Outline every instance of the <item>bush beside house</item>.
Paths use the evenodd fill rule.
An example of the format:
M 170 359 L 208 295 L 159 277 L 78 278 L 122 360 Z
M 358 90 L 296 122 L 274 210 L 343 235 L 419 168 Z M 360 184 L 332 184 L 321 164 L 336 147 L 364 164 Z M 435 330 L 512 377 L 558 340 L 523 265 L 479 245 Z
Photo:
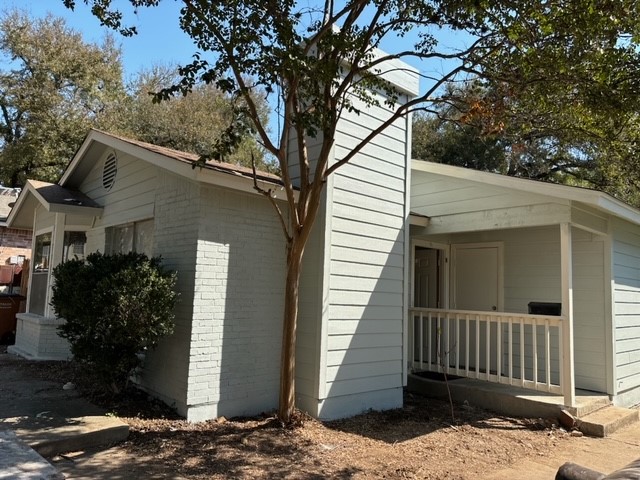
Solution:
M 173 309 L 177 300 L 175 289 L 176 274 L 165 270 L 161 265 L 160 258 L 148 258 L 145 254 L 132 253 L 109 255 L 98 253 L 89 254 L 86 261 L 74 260 L 57 265 L 53 272 L 55 280 L 51 302 L 57 316 L 65 319 L 66 323 L 58 327 L 60 335 L 68 340 L 75 359 L 89 366 L 109 389 L 117 393 L 126 383 L 133 371 L 141 365 L 142 360 L 139 354 L 156 347 L 159 339 L 173 332 Z

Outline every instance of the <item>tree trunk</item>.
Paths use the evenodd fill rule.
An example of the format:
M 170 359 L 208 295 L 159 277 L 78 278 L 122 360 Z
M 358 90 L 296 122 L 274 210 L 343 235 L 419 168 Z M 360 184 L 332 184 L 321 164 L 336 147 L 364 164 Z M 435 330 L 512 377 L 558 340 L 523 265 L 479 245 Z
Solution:
M 296 234 L 289 245 L 287 259 L 287 273 L 285 287 L 285 298 L 283 332 L 281 355 L 281 367 L 280 390 L 279 409 L 278 416 L 285 425 L 290 423 L 295 407 L 295 355 L 300 273 L 305 240 Z

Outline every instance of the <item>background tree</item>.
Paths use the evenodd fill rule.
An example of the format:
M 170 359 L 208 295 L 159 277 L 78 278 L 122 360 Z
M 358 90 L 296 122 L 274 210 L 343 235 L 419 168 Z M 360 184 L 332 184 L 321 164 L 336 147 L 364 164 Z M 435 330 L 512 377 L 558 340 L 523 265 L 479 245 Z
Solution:
M 171 102 L 155 103 L 151 94 L 178 81 L 177 66 L 156 67 L 136 74 L 130 85 L 125 86 L 122 80 L 121 52 L 111 36 L 107 36 L 101 44 L 85 43 L 80 33 L 70 28 L 62 18 L 51 16 L 36 20 L 20 10 L 12 10 L 0 16 L 0 53 L 3 67 L 0 71 L 0 184 L 13 187 L 22 186 L 27 178 L 56 182 L 90 128 L 97 128 L 163 146 L 204 155 L 211 154 L 225 132 L 239 100 L 204 82 L 194 86 L 192 96 L 175 98 Z M 260 168 L 267 170 L 273 167 L 264 160 L 264 152 L 248 132 L 238 140 L 238 148 L 231 154 L 224 157 L 226 161 L 250 166 L 252 155 Z M 267 107 L 263 99 L 256 97 L 254 101 L 266 123 Z
M 119 127 L 123 133 L 136 139 L 158 145 L 208 156 L 214 156 L 221 136 L 231 122 L 239 99 L 231 97 L 223 92 L 214 85 L 201 82 L 193 87 L 190 95 L 175 97 L 166 102 L 155 102 L 152 94 L 177 83 L 180 79 L 177 65 L 157 65 L 148 70 L 138 72 L 128 88 L 129 95 L 124 106 L 120 111 L 123 125 Z M 254 136 L 247 134 L 242 137 L 236 149 L 222 160 L 251 168 L 253 158 L 259 170 L 270 170 L 273 166 L 265 161 L 264 153 Z M 267 123 L 268 107 L 262 96 L 254 95 L 253 100 L 264 122 Z
M 0 71 L 0 183 L 13 187 L 22 186 L 27 177 L 41 180 L 56 181 L 90 127 L 98 124 L 108 130 L 108 125 L 101 124 L 100 119 L 108 108 L 124 94 L 121 78 L 120 51 L 109 36 L 100 45 L 86 44 L 79 33 L 69 28 L 62 19 L 49 16 L 43 19 L 33 19 L 23 12 L 15 10 L 4 14 L 0 19 L 0 53 L 3 67 Z
M 441 86 L 461 75 L 528 90 L 543 103 L 548 90 L 555 91 L 554 102 L 563 97 L 570 106 L 572 97 L 585 102 L 595 95 L 593 107 L 607 103 L 600 95 L 612 86 L 610 73 L 625 71 L 615 94 L 622 96 L 636 91 L 632 78 L 639 78 L 637 3 L 630 0 L 602 1 L 588 0 L 512 0 L 508 1 L 348 0 L 334 5 L 333 1 L 299 3 L 292 0 L 227 0 L 215 1 L 182 0 L 180 27 L 192 37 L 198 50 L 192 63 L 182 67 L 179 83 L 158 93 L 163 100 L 179 93 L 188 93 L 199 79 L 212 83 L 227 94 L 244 98 L 246 108 L 238 109 L 223 150 L 237 145 L 238 133 L 253 128 L 265 148 L 279 163 L 289 211 L 281 212 L 270 191 L 259 190 L 272 202 L 281 219 L 287 250 L 279 417 L 285 422 L 290 421 L 294 406 L 295 344 L 301 259 L 319 208 L 322 190 L 329 175 L 352 159 L 372 139 L 400 117 L 416 110 L 437 112 L 436 106 L 448 100 Z M 354 97 L 369 106 L 380 103 L 371 91 L 385 91 L 394 114 L 333 164 L 328 165 L 337 122 L 343 109 L 355 110 Z M 396 103 L 397 94 L 379 75 L 386 59 L 454 60 L 452 70 L 431 78 L 430 87 L 417 98 L 404 104 Z M 278 138 L 272 139 L 259 114 L 251 94 L 259 90 L 276 99 L 281 117 Z M 126 25 L 123 11 L 112 8 L 112 0 L 84 0 L 103 23 L 127 35 L 135 34 L 135 28 Z M 456 51 L 442 47 L 438 37 L 442 26 L 471 35 L 469 47 Z M 301 179 L 294 185 L 289 169 L 288 142 L 296 142 L 296 159 Z M 387 44 L 390 54 L 378 56 L 374 49 L 391 37 L 404 37 L 399 43 Z M 133 9 L 158 6 L 158 0 L 130 0 L 124 3 Z M 312 163 L 308 137 L 322 139 Z M 62 0 L 69 7 L 74 7 L 75 0 Z M 604 116 L 612 110 L 602 109 Z
M 471 81 L 456 85 L 448 85 L 448 103 L 437 106 L 434 112 L 415 116 L 413 120 L 412 154 L 414 158 L 526 178 L 603 189 L 607 186 L 603 171 L 596 155 L 598 151 L 594 144 L 596 140 L 592 132 L 582 130 L 575 112 L 568 108 L 554 114 L 537 112 L 535 106 L 511 96 L 484 87 L 478 82 Z

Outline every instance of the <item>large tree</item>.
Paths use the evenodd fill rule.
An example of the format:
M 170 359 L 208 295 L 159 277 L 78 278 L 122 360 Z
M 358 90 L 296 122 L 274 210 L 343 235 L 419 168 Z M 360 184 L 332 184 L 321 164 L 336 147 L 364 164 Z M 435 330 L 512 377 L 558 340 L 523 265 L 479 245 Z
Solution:
M 438 106 L 435 112 L 415 116 L 413 120 L 412 153 L 414 158 L 527 178 L 603 189 L 606 185 L 606 180 L 595 156 L 598 150 L 593 144 L 597 141 L 593 131 L 584 129 L 585 118 L 580 118 L 575 109 L 569 107 L 555 113 L 550 113 L 527 98 L 521 99 L 512 95 L 507 98 L 505 93 L 485 88 L 477 82 L 472 81 L 448 86 L 448 103 Z
M 243 131 L 249 122 L 266 149 L 279 163 L 288 204 L 288 214 L 280 211 L 271 191 L 260 190 L 272 203 L 280 216 L 288 252 L 283 333 L 279 416 L 284 423 L 290 421 L 294 406 L 295 345 L 301 260 L 319 207 L 323 188 L 328 176 L 352 159 L 372 139 L 399 118 L 418 108 L 434 112 L 434 106 L 448 100 L 440 87 L 458 76 L 475 76 L 519 88 L 531 88 L 536 96 L 544 97 L 547 88 L 554 88 L 560 96 L 585 100 L 605 92 L 604 86 L 617 86 L 619 95 L 635 91 L 629 80 L 638 74 L 637 3 L 630 0 L 601 1 L 589 0 L 510 0 L 506 1 L 362 0 L 297 2 L 293 0 L 183 0 L 179 20 L 181 28 L 192 37 L 198 51 L 193 61 L 181 69 L 182 79 L 175 87 L 161 92 L 159 99 L 186 92 L 200 79 L 213 83 L 221 90 L 244 99 L 247 107 L 239 109 L 233 127 Z M 378 89 L 388 92 L 393 115 L 331 165 L 329 161 L 337 122 L 343 109 L 353 109 L 353 96 L 371 105 L 378 101 L 369 92 Z M 430 86 L 417 98 L 405 104 L 393 103 L 394 93 L 377 74 L 388 59 L 447 60 L 452 69 L 430 78 Z M 127 35 L 135 34 L 135 28 L 128 26 L 126 13 L 113 7 L 111 0 L 84 0 L 103 23 Z M 281 129 L 277 138 L 270 136 L 250 93 L 258 89 L 275 98 L 279 105 Z M 467 48 L 455 50 L 444 48 L 439 40 L 442 27 L 465 32 L 472 37 Z M 299 165 L 299 181 L 295 185 L 289 169 L 288 143 L 295 139 L 297 145 L 295 162 Z M 620 69 L 630 73 L 624 86 L 611 84 L 607 75 Z M 132 9 L 158 6 L 159 0 L 128 0 Z M 308 137 L 321 137 L 321 144 L 312 164 Z M 399 42 L 385 44 L 390 53 L 376 56 L 374 49 L 393 37 L 403 37 Z M 75 0 L 63 0 L 68 7 L 74 7 Z M 229 135 L 231 147 L 237 136 Z M 593 103 L 604 105 L 603 98 Z
M 176 84 L 180 79 L 177 65 L 157 65 L 137 73 L 128 87 L 129 96 L 119 110 L 122 120 L 119 130 L 123 133 L 139 140 L 208 157 L 216 155 L 219 146 L 237 108 L 244 107 L 242 98 L 234 98 L 210 83 L 201 82 L 193 86 L 189 95 L 171 98 L 170 101 L 158 102 L 152 94 Z M 240 139 L 236 149 L 219 160 L 251 167 L 254 161 L 260 170 L 269 170 L 273 166 L 266 162 L 262 148 L 251 133 L 247 132 Z M 254 95 L 253 100 L 262 119 L 267 122 L 268 106 L 261 95 Z
M 55 182 L 89 128 L 95 125 L 111 104 L 124 94 L 121 78 L 120 51 L 109 36 L 99 45 L 85 43 L 78 32 L 70 29 L 62 19 L 51 16 L 41 19 L 33 19 L 23 12 L 15 10 L 4 13 L 0 19 L 0 53 L 2 60 L 0 71 L 0 183 L 13 187 L 22 186 L 27 177 Z

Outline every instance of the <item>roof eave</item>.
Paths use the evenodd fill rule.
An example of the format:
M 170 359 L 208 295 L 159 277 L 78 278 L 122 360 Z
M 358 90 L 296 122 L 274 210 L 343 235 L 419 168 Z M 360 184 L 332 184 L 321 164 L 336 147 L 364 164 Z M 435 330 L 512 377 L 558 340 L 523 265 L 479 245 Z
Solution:
M 541 195 L 549 196 L 575 202 L 587 204 L 636 224 L 640 225 L 640 210 L 625 203 L 603 192 L 565 185 L 548 183 L 475 170 L 462 167 L 458 167 L 413 159 L 410 167 L 415 170 L 478 182 L 494 186 L 515 189 L 525 189 L 529 192 Z

